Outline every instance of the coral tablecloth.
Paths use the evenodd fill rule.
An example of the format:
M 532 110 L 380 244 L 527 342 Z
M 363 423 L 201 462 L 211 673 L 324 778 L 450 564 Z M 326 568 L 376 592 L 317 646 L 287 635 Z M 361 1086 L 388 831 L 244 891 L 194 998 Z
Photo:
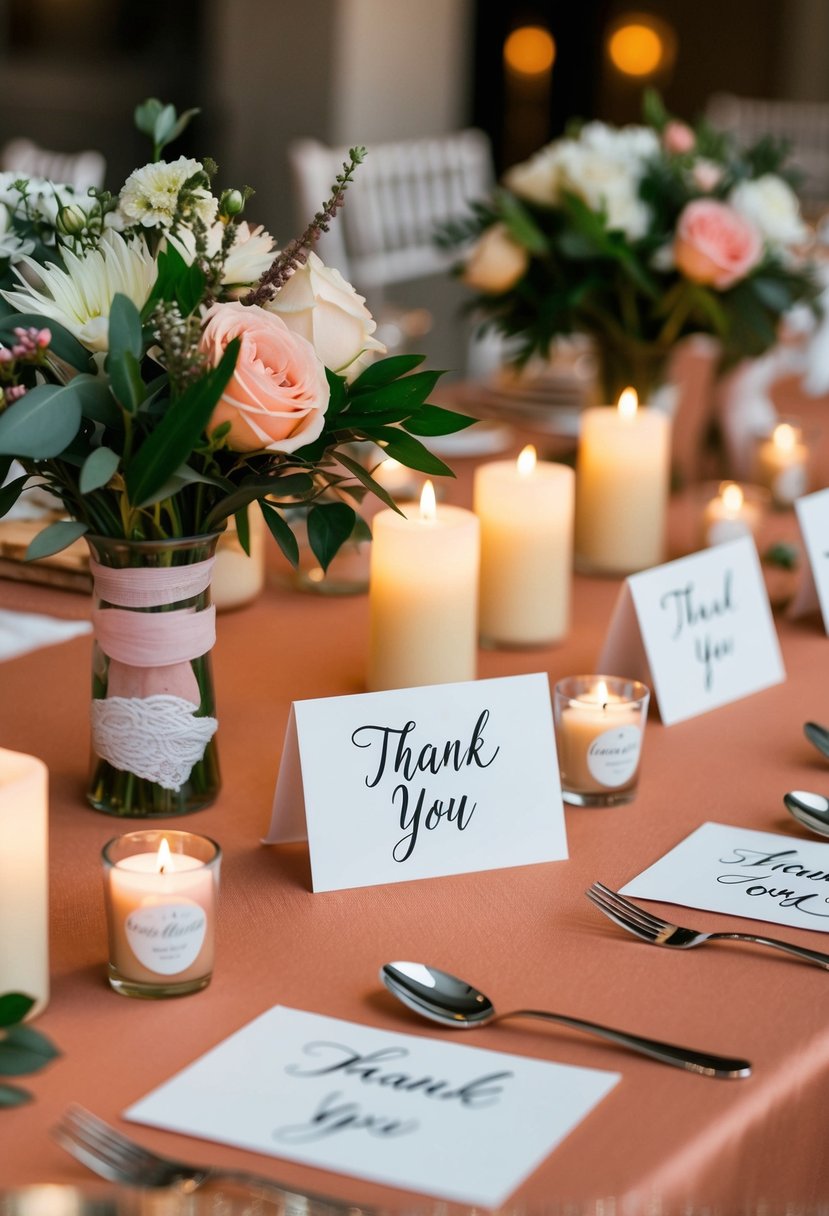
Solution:
M 84 806 L 90 639 L 77 639 L 0 664 L 0 745 L 41 756 L 51 774 L 52 997 L 38 1024 L 62 1049 L 62 1058 L 28 1082 L 36 1101 L 0 1115 L 0 1190 L 35 1182 L 83 1183 L 89 1175 L 52 1141 L 48 1131 L 71 1100 L 116 1123 L 130 1104 L 264 1010 L 278 1003 L 412 1033 L 441 1034 L 398 1006 L 377 982 L 378 967 L 394 957 L 424 960 L 478 983 L 500 1006 L 556 1009 L 753 1061 L 755 1074 L 748 1081 L 718 1082 L 665 1067 L 563 1029 L 519 1022 L 481 1029 L 465 1041 L 482 1047 L 621 1071 L 624 1079 L 512 1198 L 510 1210 L 589 1212 L 748 1211 L 806 1211 L 829 1199 L 826 1105 L 829 1065 L 829 973 L 736 942 L 685 952 L 660 951 L 631 939 L 599 915 L 582 895 L 595 878 L 618 887 L 707 819 L 800 835 L 781 804 L 784 790 L 827 787 L 827 766 L 802 737 L 804 719 L 829 722 L 829 644 L 817 619 L 778 623 L 788 678 L 782 686 L 668 729 L 653 716 L 648 726 L 639 796 L 631 806 L 609 810 L 567 809 L 570 861 L 314 896 L 306 846 L 264 847 L 258 842 L 267 824 L 291 700 L 361 691 L 367 650 L 367 598 L 302 595 L 281 587 L 274 567 L 264 596 L 246 609 L 220 616 L 215 657 L 224 788 L 217 805 L 178 824 L 219 839 L 224 851 L 217 965 L 213 982 L 203 994 L 148 1003 L 119 997 L 108 988 L 99 855 L 104 842 L 127 827 Z M 537 652 L 481 652 L 481 677 L 545 670 L 551 679 L 592 670 L 619 586 L 614 580 L 576 579 L 572 630 L 565 645 Z M 126 1124 L 128 1133 L 169 1154 L 252 1168 L 292 1184 L 359 1202 L 433 1211 L 435 1204 L 417 1197 L 225 1147 Z M 83 595 L 0 581 L 0 606 L 81 618 L 89 611 Z M 460 461 L 454 501 L 470 501 L 469 461 Z M 723 917 L 675 909 L 693 925 L 722 927 Z M 828 939 L 805 931 L 788 931 L 790 939 L 820 948 Z M 673 534 L 688 518 L 676 506 Z M 757 922 L 732 921 L 733 927 L 758 930 Z

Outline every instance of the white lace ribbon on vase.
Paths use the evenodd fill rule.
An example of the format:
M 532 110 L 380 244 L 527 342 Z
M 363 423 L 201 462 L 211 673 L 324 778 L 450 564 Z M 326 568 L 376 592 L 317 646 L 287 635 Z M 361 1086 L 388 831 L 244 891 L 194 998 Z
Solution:
M 129 609 L 158 607 L 196 597 L 209 585 L 214 558 L 185 567 L 112 569 L 91 561 L 96 599 L 114 607 L 95 607 L 91 615 L 97 644 L 109 660 L 107 698 L 93 699 L 91 707 L 92 738 L 96 754 L 117 769 L 133 773 L 172 791 L 180 789 L 203 754 L 218 725 L 216 718 L 196 715 L 201 697 L 190 661 L 207 653 L 215 643 L 215 607 L 155 613 L 136 612 Z

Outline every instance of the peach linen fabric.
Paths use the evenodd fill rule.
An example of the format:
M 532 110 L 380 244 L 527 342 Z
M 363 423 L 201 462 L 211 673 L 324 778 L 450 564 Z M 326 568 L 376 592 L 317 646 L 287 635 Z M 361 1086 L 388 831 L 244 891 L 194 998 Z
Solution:
M 495 1050 L 621 1071 L 623 1080 L 514 1195 L 505 1210 L 517 1213 L 773 1213 L 810 1211 L 829 1197 L 825 1091 L 829 1077 L 829 973 L 753 946 L 727 943 L 690 952 L 659 951 L 628 936 L 594 911 L 582 893 L 594 879 L 620 887 L 707 818 L 805 837 L 781 805 L 784 790 L 827 787 L 827 766 L 802 737 L 803 720 L 829 721 L 829 644 L 817 619 L 778 623 L 788 678 L 783 685 L 668 729 L 652 714 L 646 736 L 639 798 L 619 809 L 566 809 L 570 861 L 314 896 L 306 846 L 263 847 L 290 700 L 357 692 L 363 688 L 369 614 L 366 596 L 327 598 L 288 593 L 277 581 L 276 559 L 265 594 L 249 608 L 219 617 L 215 665 L 224 789 L 216 806 L 172 824 L 217 838 L 224 852 L 216 969 L 210 988 L 195 996 L 152 1003 L 126 999 L 109 990 L 105 976 L 106 941 L 100 870 L 100 849 L 109 838 L 139 825 L 99 815 L 84 805 L 90 640 L 81 638 L 0 665 L 0 745 L 40 756 L 49 766 L 51 782 L 52 998 L 37 1025 L 61 1047 L 62 1057 L 28 1082 L 36 1097 L 31 1105 L 0 1114 L 0 1190 L 41 1181 L 86 1186 L 91 1176 L 50 1139 L 49 1132 L 68 1103 L 77 1101 L 157 1151 L 203 1162 L 254 1169 L 290 1185 L 400 1212 L 438 1211 L 434 1201 L 224 1146 L 120 1122 L 123 1109 L 277 1002 L 409 1034 L 450 1036 L 405 1011 L 382 988 L 376 976 L 383 961 L 404 957 L 433 963 L 479 984 L 501 1008 L 532 1006 L 571 1013 L 754 1062 L 751 1080 L 726 1082 L 689 1075 L 564 1029 L 521 1021 L 477 1030 L 458 1040 Z M 480 653 L 480 676 L 546 671 L 551 680 L 593 668 L 619 585 L 615 580 L 576 578 L 573 627 L 565 644 L 547 650 Z M 76 618 L 89 612 L 84 597 L 0 581 L 0 605 Z M 469 505 L 471 461 L 458 461 L 452 500 Z M 724 928 L 725 917 L 676 908 L 677 917 L 702 927 Z M 829 949 L 829 939 L 813 932 L 779 930 L 795 942 Z M 729 928 L 761 931 L 762 924 L 728 918 Z M 674 531 L 687 520 L 675 506 Z

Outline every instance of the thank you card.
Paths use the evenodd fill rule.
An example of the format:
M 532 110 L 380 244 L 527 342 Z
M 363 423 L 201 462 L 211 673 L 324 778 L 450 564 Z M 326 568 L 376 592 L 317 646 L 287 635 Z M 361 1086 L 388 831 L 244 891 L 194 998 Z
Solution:
M 820 609 L 825 629 L 829 634 L 829 489 L 801 497 L 794 503 L 800 529 L 807 555 L 797 592 L 787 614 L 793 617 L 800 617 Z
M 558 860 L 568 856 L 554 737 L 548 677 L 544 673 L 295 702 L 289 720 L 266 844 L 308 838 L 314 891 L 326 891 Z
M 638 678 L 652 686 L 664 724 L 677 723 L 784 681 L 785 671 L 755 545 L 751 537 L 744 537 L 628 577 L 621 591 L 598 665 L 603 672 Z

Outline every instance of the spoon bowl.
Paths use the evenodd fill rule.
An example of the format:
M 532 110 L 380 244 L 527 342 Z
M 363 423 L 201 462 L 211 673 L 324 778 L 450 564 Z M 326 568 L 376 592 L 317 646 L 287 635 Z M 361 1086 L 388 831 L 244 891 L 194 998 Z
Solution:
M 784 796 L 784 803 L 789 812 L 800 824 L 816 834 L 829 837 L 829 799 L 822 795 L 814 792 L 798 790 L 787 792 Z
M 380 978 L 390 992 L 405 1005 L 416 1013 L 444 1026 L 460 1029 L 469 1029 L 513 1017 L 531 1017 L 553 1022 L 600 1037 L 656 1060 L 706 1076 L 724 1078 L 748 1077 L 752 1067 L 747 1060 L 722 1057 L 648 1038 L 582 1019 L 552 1012 L 528 1009 L 497 1013 L 493 1004 L 485 994 L 454 975 L 420 963 L 399 961 L 385 964 L 380 970 Z
M 804 724 L 804 733 L 806 737 L 813 745 L 825 758 L 829 758 L 829 731 L 826 727 L 814 722 L 809 721 Z

